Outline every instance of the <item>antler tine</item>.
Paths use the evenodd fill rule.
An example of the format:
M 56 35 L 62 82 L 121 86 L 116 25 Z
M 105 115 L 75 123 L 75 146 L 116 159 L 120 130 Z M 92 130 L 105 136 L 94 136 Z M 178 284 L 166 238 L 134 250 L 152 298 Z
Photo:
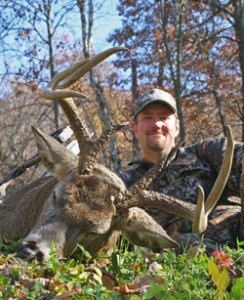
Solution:
M 227 134 L 227 143 L 224 157 L 222 165 L 219 174 L 213 187 L 205 203 L 204 202 L 204 191 L 200 186 L 198 196 L 196 212 L 194 219 L 192 228 L 193 232 L 201 233 L 205 231 L 207 227 L 209 214 L 212 212 L 218 201 L 224 189 L 228 179 L 231 170 L 234 150 L 234 142 L 232 132 L 230 126 L 227 126 L 226 130 Z
M 93 169 L 97 155 L 102 147 L 108 140 L 113 134 L 125 126 L 129 124 L 128 122 L 124 122 L 119 124 L 113 124 L 109 129 L 105 130 L 101 137 L 96 141 L 93 143 L 93 147 L 89 149 L 89 152 L 85 154 L 87 155 L 80 156 L 78 170 L 83 174 L 90 173 Z
M 65 88 L 64 87 L 62 88 L 60 87 L 60 83 L 65 82 L 67 83 L 66 87 L 68 87 L 82 76 L 81 74 L 79 77 L 75 77 L 75 81 L 74 78 L 74 74 L 80 73 L 79 72 L 80 68 L 85 65 L 87 64 L 88 60 L 84 60 L 75 64 L 67 69 L 55 75 L 44 92 L 43 96 L 45 99 L 52 100 L 60 100 L 60 98 L 75 97 L 87 97 L 81 93 L 74 91 L 70 91 L 64 90 L 66 91 L 60 91 Z
M 59 101 L 59 103 L 66 115 L 70 123 L 76 137 L 81 136 L 85 142 L 83 147 L 89 146 L 90 142 L 90 134 L 86 124 L 82 119 L 72 98 L 72 97 L 83 98 L 88 98 L 81 93 L 74 91 L 64 90 L 64 91 L 56 89 L 61 81 L 63 81 L 67 76 L 68 78 L 72 77 L 72 73 L 78 70 L 82 66 L 84 66 L 87 62 L 87 60 L 81 62 L 77 63 L 69 68 L 55 75 L 44 92 L 43 97 L 47 100 Z M 77 138 L 79 144 L 80 139 Z M 79 146 L 80 148 L 80 143 Z
M 78 68 L 77 68 L 73 74 L 70 74 L 70 76 L 66 77 L 66 79 L 59 83 L 58 86 L 59 89 L 63 89 L 68 87 L 76 81 L 81 77 L 83 76 L 95 66 L 113 54 L 114 54 L 121 51 L 129 51 L 129 49 L 124 47 L 115 47 L 106 50 L 87 61 Z
M 234 151 L 234 142 L 231 127 L 227 125 L 226 129 L 227 137 L 227 142 L 226 149 L 222 165 L 220 170 L 219 175 L 215 183 L 213 188 L 208 197 L 205 204 L 206 212 L 208 215 L 211 213 L 215 206 L 224 189 L 228 179 L 232 166 L 233 157 Z
M 198 186 L 198 196 L 197 203 L 193 220 L 192 227 L 192 232 L 197 233 L 202 233 L 206 230 L 208 223 L 208 218 L 206 214 L 205 207 L 205 194 L 203 188 L 200 186 Z
M 82 98 L 86 96 L 81 93 L 74 91 L 62 90 L 67 88 L 83 76 L 95 66 L 113 54 L 122 51 L 130 51 L 124 47 L 115 47 L 104 51 L 96 56 L 89 60 L 85 60 L 77 63 L 65 70 L 55 75 L 49 84 L 43 95 L 45 99 L 54 100 L 58 100 L 61 98 L 77 97 Z
M 62 90 L 68 87 L 75 82 L 84 75 L 95 66 L 113 54 L 122 51 L 129 51 L 129 49 L 124 47 L 115 47 L 104 51 L 96 56 L 89 60 L 85 60 L 77 63 L 65 70 L 55 75 L 44 92 L 43 97 L 50 100 L 59 100 L 60 98 L 79 97 L 87 97 L 81 93 L 75 91 L 71 91 L 67 90 L 63 91 Z
M 165 166 L 167 166 L 168 161 L 171 160 L 182 145 L 184 141 L 185 140 L 181 140 L 175 145 L 177 146 L 173 147 L 167 157 L 162 157 L 157 164 L 156 164 L 147 171 L 145 175 L 134 184 L 131 186 L 129 190 L 130 194 L 134 195 L 139 193 L 144 190 L 148 186 L 152 179 L 156 177 L 160 172 L 163 173 Z

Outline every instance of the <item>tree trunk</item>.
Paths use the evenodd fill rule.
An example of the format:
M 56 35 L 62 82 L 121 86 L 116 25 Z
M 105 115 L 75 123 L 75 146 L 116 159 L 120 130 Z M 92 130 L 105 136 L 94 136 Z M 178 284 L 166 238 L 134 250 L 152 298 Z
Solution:
M 131 89 L 132 91 L 132 99 L 134 104 L 139 95 L 138 92 L 137 75 L 137 60 L 136 58 L 132 58 L 131 61 L 132 85 Z M 140 154 L 140 150 L 138 142 L 134 134 L 133 135 L 132 152 L 132 157 L 134 158 L 139 156 Z
M 240 237 L 239 235 L 240 241 L 243 241 L 244 239 L 244 158 L 242 161 L 242 172 L 240 182 L 240 188 L 241 204 L 241 209 L 240 226 Z
M 182 86 L 181 82 L 182 72 L 182 11 L 184 3 L 184 0 L 179 0 L 177 1 L 176 2 L 176 10 L 177 14 L 176 18 L 177 22 L 177 34 L 176 32 L 177 38 L 176 44 L 177 46 L 177 51 L 176 72 L 176 77 L 174 81 L 175 85 L 175 96 L 176 98 L 178 115 L 180 123 L 180 138 L 184 140 L 186 133 L 185 134 L 184 118 L 182 108 L 182 102 L 181 98 L 182 94 Z
M 220 118 L 220 122 L 222 126 L 223 131 L 226 137 L 226 125 L 224 113 L 222 105 L 221 99 L 218 92 L 218 87 L 216 77 L 215 75 L 213 79 L 214 81 L 215 79 L 214 84 L 214 89 L 213 93 L 215 100 L 216 106 L 218 110 L 218 113 Z
M 172 50 L 170 47 L 169 42 L 167 38 L 167 29 L 168 17 L 166 9 L 165 10 L 161 1 L 161 10 L 160 8 L 162 23 L 162 29 L 163 43 L 166 50 L 166 54 L 169 65 L 170 72 L 174 87 L 175 97 L 177 105 L 177 108 L 180 125 L 180 138 L 183 139 L 185 138 L 185 129 L 183 113 L 182 108 L 182 100 L 181 102 L 182 92 L 181 76 L 182 70 L 182 27 L 181 29 L 182 23 L 182 11 L 184 3 L 184 0 L 176 0 L 170 4 L 175 6 L 173 10 L 175 13 L 174 17 L 176 21 L 176 58 L 176 62 L 172 57 Z
M 53 36 L 51 32 L 51 5 L 52 4 L 44 6 L 46 7 L 46 23 L 48 39 L 49 56 L 50 74 L 50 78 L 53 78 L 55 74 L 54 68 L 53 57 L 53 51 L 52 40 Z M 53 105 L 54 117 L 54 121 L 56 129 L 60 128 L 61 120 L 60 122 L 59 103 L 56 101 L 54 101 Z
M 239 39 L 238 48 L 239 46 L 239 57 L 241 70 L 242 78 L 242 142 L 244 142 L 244 94 L 244 2 L 243 0 L 239 0 L 240 1 L 237 1 L 235 17 L 236 16 L 235 22 L 235 26 L 236 34 Z

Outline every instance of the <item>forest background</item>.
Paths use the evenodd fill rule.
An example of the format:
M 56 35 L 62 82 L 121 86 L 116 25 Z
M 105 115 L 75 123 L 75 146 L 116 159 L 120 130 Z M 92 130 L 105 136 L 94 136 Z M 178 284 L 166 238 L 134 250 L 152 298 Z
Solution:
M 56 103 L 43 100 L 42 94 L 49 81 L 56 73 L 85 58 L 89 58 L 108 48 L 115 46 L 126 46 L 131 51 L 118 53 L 94 69 L 72 87 L 87 95 L 88 99 L 76 99 L 77 104 L 91 131 L 95 131 L 98 137 L 104 127 L 125 120 L 130 121 L 136 96 L 150 88 L 159 87 L 173 94 L 177 102 L 181 129 L 180 137 L 185 139 L 188 144 L 207 138 L 224 136 L 226 124 L 231 125 L 235 140 L 244 142 L 244 0 L 201 0 L 197 1 L 181 0 L 120 0 L 116 1 L 102 0 L 0 0 L 0 46 L 1 58 L 0 81 L 0 159 L 1 163 L 0 180 L 10 171 L 37 152 L 31 130 L 31 124 L 50 134 L 66 124 L 66 119 Z M 101 153 L 100 160 L 117 173 L 126 168 L 129 160 L 140 155 L 130 127 L 111 138 L 109 145 Z M 43 173 L 42 165 L 37 165 L 18 178 L 18 184 L 29 181 Z M 104 24 L 109 24 L 110 31 L 105 35 Z

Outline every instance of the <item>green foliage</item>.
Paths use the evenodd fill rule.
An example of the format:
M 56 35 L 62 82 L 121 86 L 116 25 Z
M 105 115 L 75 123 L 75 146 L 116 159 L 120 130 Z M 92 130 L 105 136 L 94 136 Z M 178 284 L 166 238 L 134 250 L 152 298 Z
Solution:
M 20 241 L 19 239 L 15 239 L 10 241 L 6 240 L 3 236 L 0 235 L 0 253 L 3 255 L 7 255 L 7 254 L 15 252 L 16 247 L 17 245 Z
M 86 263 L 72 258 L 64 259 L 58 259 L 53 245 L 49 260 L 42 264 L 34 261 L 23 268 L 14 263 L 9 269 L 8 263 L 9 255 L 1 255 L 0 260 L 0 265 L 2 272 L 0 276 L 0 299 L 110 299 L 114 300 L 121 299 L 128 299 L 132 300 L 141 299 L 195 299 L 215 299 L 240 300 L 244 292 L 243 263 L 243 250 L 240 246 L 235 250 L 226 247 L 225 252 L 219 251 L 209 258 L 204 251 L 199 251 L 197 257 L 186 253 L 177 256 L 173 251 L 164 251 L 158 255 L 142 248 L 137 248 L 133 251 L 115 249 L 110 258 L 102 256 L 93 262 L 90 256 L 83 247 L 79 246 L 82 258 L 86 259 Z M 218 281 L 224 269 L 226 281 Z M 104 264 L 105 259 L 108 263 Z

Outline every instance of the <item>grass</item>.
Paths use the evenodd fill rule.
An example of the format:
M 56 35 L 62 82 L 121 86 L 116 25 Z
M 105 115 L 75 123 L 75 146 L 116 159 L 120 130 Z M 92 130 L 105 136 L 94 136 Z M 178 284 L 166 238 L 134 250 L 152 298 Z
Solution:
M 42 264 L 35 261 L 24 266 L 20 265 L 17 261 L 9 267 L 8 262 L 13 259 L 10 253 L 14 252 L 15 244 L 7 245 L 3 240 L 0 245 L 1 249 L 0 264 L 2 272 L 0 276 L 0 299 L 7 299 L 105 299 L 115 300 L 120 299 L 149 299 L 153 300 L 160 299 L 194 299 L 241 300 L 244 293 L 243 243 L 239 243 L 236 250 L 227 248 L 222 251 L 218 251 L 212 256 L 207 256 L 203 248 L 199 248 L 197 254 L 185 253 L 177 256 L 173 251 L 164 251 L 159 254 L 155 254 L 142 248 L 131 251 L 125 250 L 121 252 L 116 248 L 111 257 L 102 256 L 92 261 L 88 253 L 80 246 L 82 261 L 71 259 L 57 259 L 54 246 L 48 261 Z M 85 257 L 90 263 L 83 263 Z

